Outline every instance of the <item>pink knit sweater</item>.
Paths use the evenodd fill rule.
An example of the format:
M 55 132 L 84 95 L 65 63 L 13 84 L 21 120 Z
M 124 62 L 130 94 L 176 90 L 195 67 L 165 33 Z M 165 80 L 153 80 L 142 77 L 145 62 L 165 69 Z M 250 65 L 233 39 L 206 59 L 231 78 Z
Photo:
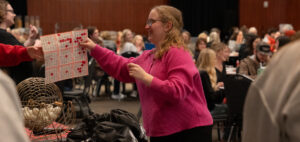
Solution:
M 155 60 L 151 51 L 145 51 L 143 54 L 136 58 L 132 58 L 128 59 L 117 55 L 113 52 L 97 45 L 91 52 L 91 54 L 98 62 L 102 69 L 115 78 L 123 82 L 136 82 L 138 88 L 142 110 L 143 125 L 148 136 L 156 137 L 159 136 L 164 136 L 199 126 L 207 126 L 213 123 L 212 118 L 208 110 L 199 73 L 195 66 L 192 58 L 188 52 L 183 50 L 183 49 L 171 47 L 169 51 L 159 60 Z M 130 62 L 140 65 L 145 71 L 154 77 L 150 87 L 148 87 L 138 80 L 136 80 L 129 75 L 127 65 Z

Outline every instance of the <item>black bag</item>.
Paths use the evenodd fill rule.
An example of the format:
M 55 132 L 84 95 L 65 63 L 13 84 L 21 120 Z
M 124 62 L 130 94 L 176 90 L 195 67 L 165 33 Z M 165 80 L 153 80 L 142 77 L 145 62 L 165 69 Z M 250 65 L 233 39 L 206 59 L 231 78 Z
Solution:
M 85 123 L 81 123 L 79 124 L 78 124 L 76 128 L 72 129 L 70 133 L 68 134 L 67 138 L 67 142 L 77 142 L 86 141 L 92 138 L 91 137 L 89 134 L 89 130 L 88 132 L 87 129 L 85 128 L 87 128 Z
M 131 113 L 128 112 L 124 110 L 118 109 L 113 109 L 115 110 L 111 110 L 111 121 L 117 123 L 126 125 L 131 129 L 133 133 L 138 139 L 143 135 L 139 124 L 137 119 L 136 116 Z
M 88 98 L 85 97 L 87 96 L 79 95 L 63 95 L 63 98 L 65 102 L 70 101 L 72 101 L 72 104 L 74 108 L 74 110 L 76 113 L 76 118 L 84 118 L 90 115 L 91 113 L 91 111 L 89 105 Z
M 107 121 L 102 122 L 98 123 L 94 129 L 92 139 L 93 140 L 97 142 L 138 142 L 137 140 L 128 126 L 121 124 L 116 123 Z
M 136 118 L 133 114 L 123 110 L 116 109 L 108 113 L 100 114 L 102 115 L 96 114 L 90 115 L 82 120 L 84 125 L 81 124 L 79 128 L 74 129 L 68 134 L 67 141 L 72 142 L 78 141 L 105 142 L 147 142 L 147 138 L 143 130 L 140 126 Z

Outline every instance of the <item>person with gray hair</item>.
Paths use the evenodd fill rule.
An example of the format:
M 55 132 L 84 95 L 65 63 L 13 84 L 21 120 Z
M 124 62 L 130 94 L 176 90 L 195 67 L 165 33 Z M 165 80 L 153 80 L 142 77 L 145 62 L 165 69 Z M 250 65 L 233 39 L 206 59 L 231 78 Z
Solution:
M 257 29 L 254 27 L 250 27 L 248 31 L 248 35 L 249 34 L 257 35 L 258 33 L 257 34 Z
M 294 30 L 293 26 L 290 24 L 281 24 L 280 23 L 279 28 L 280 33 L 284 34 L 285 32 L 290 30 Z

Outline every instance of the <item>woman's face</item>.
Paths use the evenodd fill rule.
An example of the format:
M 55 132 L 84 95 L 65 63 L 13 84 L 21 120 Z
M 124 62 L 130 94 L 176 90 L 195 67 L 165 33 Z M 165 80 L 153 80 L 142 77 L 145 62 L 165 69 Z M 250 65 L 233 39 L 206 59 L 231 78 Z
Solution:
M 240 30 L 237 35 L 236 41 L 237 40 L 238 41 L 242 41 L 243 39 L 243 34 Z
M 137 46 L 141 46 L 143 43 L 143 38 L 139 36 L 138 35 L 135 39 L 135 45 Z
M 187 44 L 190 42 L 190 38 L 188 34 L 184 32 L 183 34 L 182 32 L 182 36 L 184 40 L 184 43 Z
M 8 27 L 12 26 L 14 23 L 14 19 L 16 15 L 14 12 L 14 11 L 11 5 L 9 3 L 6 8 L 6 14 L 4 18 L 4 21 Z
M 224 52 L 225 60 L 228 61 L 229 59 L 230 54 L 230 50 L 227 46 L 224 50 Z
M 226 61 L 227 57 L 226 59 L 226 52 L 223 48 L 223 50 L 220 50 L 217 54 L 217 58 L 223 62 Z
M 166 33 L 165 24 L 163 23 L 162 22 L 157 11 L 154 8 L 150 13 L 148 17 L 147 23 L 145 27 L 145 28 L 148 32 L 148 40 L 152 43 L 156 45 L 156 48 L 162 42 L 165 37 Z
M 99 39 L 99 30 L 97 29 L 96 28 L 92 36 L 92 40 L 96 40 Z
M 198 47 L 199 51 L 200 51 L 206 48 L 206 43 L 204 41 L 200 41 L 200 42 L 197 47 Z
M 125 39 L 127 41 L 132 41 L 133 37 L 133 35 L 131 31 L 127 31 L 129 32 L 126 32 Z

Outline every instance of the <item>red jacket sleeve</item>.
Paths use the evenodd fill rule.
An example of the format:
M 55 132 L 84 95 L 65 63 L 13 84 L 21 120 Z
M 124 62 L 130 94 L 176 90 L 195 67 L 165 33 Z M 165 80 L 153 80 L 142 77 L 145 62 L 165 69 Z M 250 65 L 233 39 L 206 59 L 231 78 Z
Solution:
M 0 42 L 0 66 L 15 66 L 21 63 L 22 62 L 26 61 L 30 61 L 34 60 L 32 59 L 31 58 L 27 52 L 27 49 L 22 46 L 16 45 L 11 45 L 1 44 Z

